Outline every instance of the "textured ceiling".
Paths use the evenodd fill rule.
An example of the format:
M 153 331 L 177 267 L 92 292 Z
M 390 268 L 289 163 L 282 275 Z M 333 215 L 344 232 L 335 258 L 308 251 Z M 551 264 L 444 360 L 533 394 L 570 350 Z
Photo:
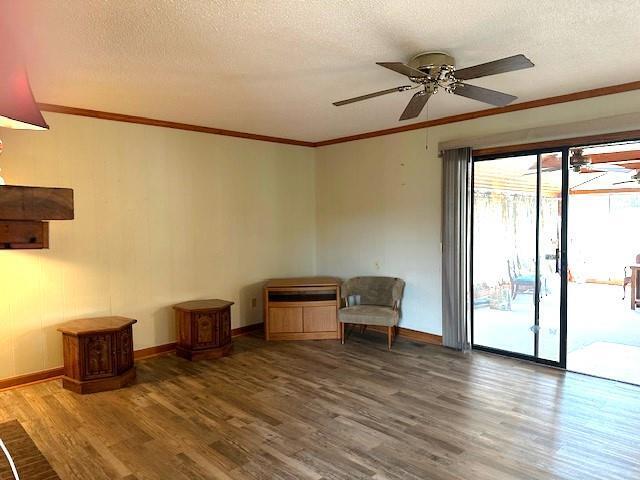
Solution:
M 455 57 L 460 68 L 523 52 L 537 67 L 469 82 L 519 96 L 518 102 L 632 81 L 640 80 L 640 0 L 406 0 L 229 0 L 8 0 L 14 9 L 9 16 L 20 35 L 36 97 L 41 102 L 88 108 L 309 141 L 317 141 L 400 125 L 398 118 L 412 92 L 398 93 L 343 107 L 333 107 L 332 101 L 404 84 L 404 77 L 376 65 L 375 61 L 406 61 L 415 54 L 427 50 L 444 50 Z M 488 108 L 485 104 L 441 92 L 433 98 L 417 121 Z

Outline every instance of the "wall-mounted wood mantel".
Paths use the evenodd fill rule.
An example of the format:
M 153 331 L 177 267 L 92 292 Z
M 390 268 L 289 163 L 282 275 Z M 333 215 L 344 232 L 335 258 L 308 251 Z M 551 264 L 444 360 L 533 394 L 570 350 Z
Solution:
M 70 220 L 74 218 L 73 190 L 66 188 L 32 187 L 26 186 L 10 186 L 2 185 L 0 189 L 0 249 L 37 249 L 48 248 L 49 244 L 48 220 Z
M 4 185 L 0 187 L 0 219 L 5 220 L 70 220 L 74 219 L 73 190 L 66 188 L 58 188 Z

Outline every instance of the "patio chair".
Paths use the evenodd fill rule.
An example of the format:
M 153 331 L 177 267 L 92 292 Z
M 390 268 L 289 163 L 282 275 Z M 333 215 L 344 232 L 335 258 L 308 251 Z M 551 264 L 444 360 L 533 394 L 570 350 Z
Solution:
M 535 293 L 535 274 L 531 273 L 520 273 L 516 267 L 515 262 L 507 260 L 508 271 L 510 279 L 512 292 L 512 299 L 515 299 L 518 293 Z
M 367 325 L 386 327 L 388 349 L 391 350 L 392 342 L 398 332 L 398 323 L 400 315 L 400 308 L 405 282 L 399 278 L 387 277 L 364 276 L 351 278 L 341 285 L 341 296 L 345 301 L 345 307 L 339 309 L 338 314 L 341 331 L 341 338 L 343 345 L 345 341 L 345 323 L 361 325 L 361 333 L 365 330 Z
M 630 275 L 629 273 L 628 275 L 628 268 L 626 265 L 624 268 L 623 293 L 623 295 L 622 299 L 625 300 L 626 298 L 626 286 L 630 284 L 632 279 Z M 636 264 L 640 264 L 640 254 L 639 254 L 637 255 L 636 256 Z

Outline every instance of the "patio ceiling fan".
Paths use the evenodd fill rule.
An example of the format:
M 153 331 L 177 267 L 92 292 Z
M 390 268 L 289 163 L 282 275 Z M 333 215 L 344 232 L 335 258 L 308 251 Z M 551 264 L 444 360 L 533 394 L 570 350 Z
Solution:
M 583 167 L 588 166 L 592 164 L 592 160 L 590 156 L 585 156 L 582 148 L 571 149 L 571 154 L 569 159 L 569 163 L 574 172 L 579 173 Z
M 584 148 L 574 148 L 570 150 L 569 167 L 576 173 L 607 173 L 611 172 L 622 173 L 632 173 L 636 170 L 633 168 L 628 168 L 624 165 L 637 165 L 639 160 L 619 160 L 607 162 L 601 161 L 594 163 L 591 155 L 584 155 Z M 552 154 L 550 155 L 543 155 L 541 161 L 541 172 L 550 172 L 562 170 L 562 161 L 559 155 Z M 535 175 L 537 170 L 537 163 L 534 163 L 524 175 Z
M 401 121 L 415 118 L 421 113 L 430 97 L 442 89 L 446 92 L 501 107 L 513 102 L 517 97 L 505 93 L 465 83 L 462 81 L 529 68 L 535 66 L 525 55 L 519 54 L 482 64 L 455 70 L 455 59 L 450 55 L 440 52 L 427 52 L 416 55 L 406 64 L 399 62 L 377 62 L 377 64 L 407 77 L 413 85 L 404 85 L 340 101 L 334 102 L 334 106 L 341 106 L 392 93 L 418 89 L 405 108 L 399 119 Z
M 572 170 L 577 173 L 601 173 L 614 172 L 623 173 L 632 172 L 634 171 L 624 167 L 624 163 L 637 163 L 637 161 L 631 160 L 620 161 L 613 163 L 600 163 L 594 164 L 591 156 L 584 154 L 584 148 L 575 148 L 570 150 L 570 154 L 569 163 Z M 558 167 L 559 170 L 562 167 Z

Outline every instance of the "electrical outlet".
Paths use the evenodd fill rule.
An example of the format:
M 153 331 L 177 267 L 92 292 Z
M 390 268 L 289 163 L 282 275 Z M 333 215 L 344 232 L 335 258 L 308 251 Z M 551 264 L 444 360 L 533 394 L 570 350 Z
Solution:
M 374 267 L 376 271 L 380 271 L 380 265 L 379 261 L 375 261 L 374 263 Z
M 251 308 L 256 308 L 257 304 L 257 300 L 256 298 L 252 298 L 251 301 Z

